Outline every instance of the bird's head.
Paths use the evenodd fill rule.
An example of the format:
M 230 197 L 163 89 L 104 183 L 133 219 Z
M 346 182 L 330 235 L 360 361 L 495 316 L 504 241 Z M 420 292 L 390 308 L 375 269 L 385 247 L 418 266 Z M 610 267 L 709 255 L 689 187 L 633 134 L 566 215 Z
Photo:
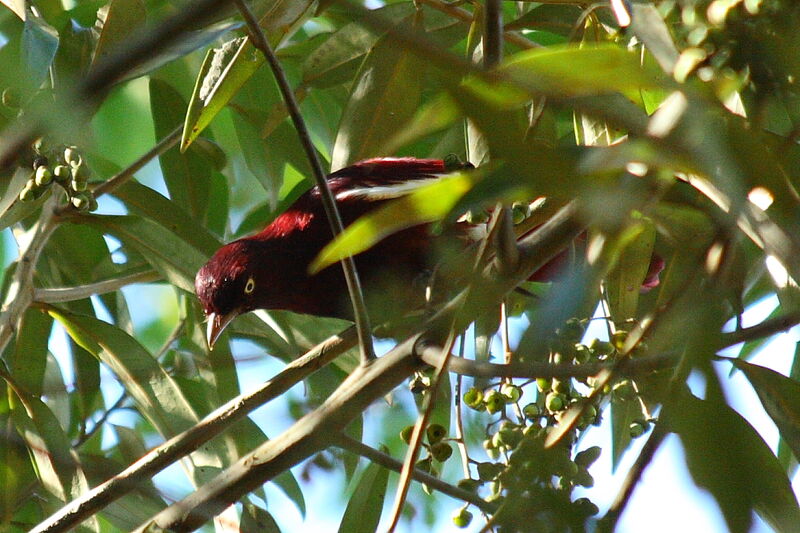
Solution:
M 198 272 L 195 279 L 195 289 L 208 321 L 207 332 L 207 339 L 209 346 L 213 346 L 225 328 L 236 316 L 260 307 L 259 302 L 264 291 L 263 269 L 255 268 L 257 263 L 253 258 L 258 254 L 256 249 L 259 243 L 246 240 L 239 240 L 228 244 L 219 249 L 214 255 Z

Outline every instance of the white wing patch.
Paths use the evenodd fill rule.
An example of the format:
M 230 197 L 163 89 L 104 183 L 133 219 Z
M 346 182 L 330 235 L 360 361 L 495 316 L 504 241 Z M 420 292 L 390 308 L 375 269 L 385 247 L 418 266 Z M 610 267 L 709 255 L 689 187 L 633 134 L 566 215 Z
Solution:
M 334 197 L 338 200 L 348 200 L 357 198 L 361 198 L 374 201 L 390 199 L 405 196 L 418 189 L 440 180 L 445 174 L 431 174 L 421 178 L 408 179 L 389 184 L 382 180 L 381 184 L 373 186 L 368 185 L 354 188 L 338 192 Z

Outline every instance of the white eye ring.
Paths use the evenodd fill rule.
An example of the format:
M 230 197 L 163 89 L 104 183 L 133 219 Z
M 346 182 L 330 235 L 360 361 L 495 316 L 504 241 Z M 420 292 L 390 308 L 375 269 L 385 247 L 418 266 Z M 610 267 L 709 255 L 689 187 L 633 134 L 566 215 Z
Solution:
M 247 294 L 251 294 L 254 290 L 255 286 L 255 282 L 253 278 L 251 276 L 247 281 L 245 286 L 244 291 Z

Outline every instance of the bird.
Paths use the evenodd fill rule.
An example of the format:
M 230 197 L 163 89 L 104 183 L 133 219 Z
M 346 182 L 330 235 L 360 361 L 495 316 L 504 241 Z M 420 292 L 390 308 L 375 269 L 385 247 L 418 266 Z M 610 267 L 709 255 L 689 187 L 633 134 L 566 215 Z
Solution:
M 314 186 L 304 193 L 260 232 L 231 242 L 220 248 L 198 272 L 195 279 L 195 290 L 207 319 L 207 341 L 211 348 L 232 320 L 241 314 L 258 309 L 284 310 L 318 316 L 353 319 L 347 286 L 341 266 L 336 263 L 312 275 L 307 268 L 333 237 L 322 202 L 319 186 Z M 424 305 L 430 277 L 442 263 L 443 255 L 461 255 L 476 237 L 476 225 L 461 220 L 448 231 L 433 234 L 429 223 L 413 226 L 392 234 L 354 258 L 364 291 L 370 317 L 378 316 L 382 320 Z M 383 157 L 363 160 L 329 174 L 326 180 L 345 226 L 393 199 L 407 194 L 466 166 L 451 160 Z M 548 281 L 563 267 L 567 253 L 556 257 L 530 278 L 535 281 Z M 652 264 L 643 288 L 656 285 L 661 266 Z

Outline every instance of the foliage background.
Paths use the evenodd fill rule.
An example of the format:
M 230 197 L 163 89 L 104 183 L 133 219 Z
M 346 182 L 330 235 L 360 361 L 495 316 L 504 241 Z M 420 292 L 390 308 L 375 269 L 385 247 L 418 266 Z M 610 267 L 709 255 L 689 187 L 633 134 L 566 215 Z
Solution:
M 678 433 L 692 478 L 715 498 L 728 529 L 747 532 L 757 511 L 760 526 L 793 532 L 800 523 L 795 490 L 790 487 L 800 443 L 800 365 L 791 345 L 763 349 L 768 338 L 800 322 L 797 305 L 798 246 L 797 39 L 798 8 L 792 2 L 723 0 L 620 4 L 502 2 L 505 64 L 482 75 L 483 4 L 427 1 L 372 3 L 374 19 L 355 5 L 332 2 L 254 2 L 252 6 L 282 62 L 321 156 L 332 169 L 376 155 L 457 156 L 490 169 L 469 179 L 470 192 L 440 197 L 439 219 L 467 210 L 547 195 L 557 207 L 579 197 L 590 236 L 603 242 L 591 269 L 574 268 L 562 285 L 527 287 L 541 296 L 513 323 L 515 360 L 532 363 L 553 361 L 544 342 L 568 317 L 589 317 L 600 301 L 599 280 L 616 327 L 636 338 L 606 363 L 617 372 L 629 354 L 662 362 L 664 373 L 634 375 L 640 396 L 653 416 L 642 439 L 659 445 L 653 426 Z M 0 398 L 0 520 L 9 531 L 27 530 L 166 439 L 189 428 L 214 408 L 265 378 L 347 324 L 280 312 L 240 318 L 216 351 L 208 352 L 191 282 L 197 269 L 221 243 L 260 229 L 311 183 L 309 167 L 269 70 L 245 36 L 241 19 L 222 2 L 206 2 L 205 12 L 161 1 L 123 0 L 78 2 L 7 0 L 0 16 L 0 86 L 3 90 L 0 225 L 3 230 L 2 394 Z M 269 422 L 241 421 L 160 476 L 123 495 L 82 525 L 90 530 L 132 530 L 252 449 L 322 403 L 359 362 L 350 352 L 271 403 Z M 344 518 L 375 516 L 384 500 L 358 497 L 386 485 L 385 472 L 335 448 L 274 481 L 300 510 L 306 505 L 297 477 L 336 482 Z M 61 145 L 76 145 L 89 168 L 100 209 L 90 214 L 67 207 L 56 185 L 31 203 L 16 200 L 32 172 L 32 142 L 42 134 L 51 159 Z M 349 431 L 366 442 L 402 459 L 405 447 L 396 434 L 415 419 L 413 398 L 401 386 L 390 409 L 381 404 L 366 411 Z M 741 391 L 721 386 L 735 365 L 747 378 L 782 436 L 774 454 L 727 405 Z M 599 401 L 613 445 L 600 439 L 604 469 L 620 462 L 631 441 L 628 425 L 642 414 L 640 403 L 609 392 Z M 256 491 L 207 528 L 259 530 L 284 500 L 271 485 L 266 494 Z M 425 496 L 417 484 L 408 499 L 420 525 L 456 508 L 450 499 Z M 480 443 L 496 431 L 487 415 L 466 414 L 466 440 L 478 461 L 488 461 Z M 668 261 L 660 288 L 642 297 L 627 288 L 640 284 L 653 249 Z M 468 357 L 486 358 L 493 325 L 480 322 L 468 337 Z M 778 303 L 758 328 L 736 320 L 764 298 Z M 542 518 L 554 530 L 587 528 L 574 509 Z M 621 468 L 639 474 L 651 459 L 635 445 Z M 736 362 L 711 363 L 720 348 L 744 340 Z M 450 428 L 452 394 L 439 400 L 436 416 Z M 453 485 L 461 476 L 455 453 L 441 477 Z M 545 396 L 528 383 L 524 398 L 544 408 Z M 760 363 L 783 371 L 788 378 L 745 363 L 761 350 Z M 33 271 L 20 267 L 17 258 L 34 256 L 42 249 Z M 77 288 L 69 299 L 47 290 L 57 287 Z M 157 29 L 183 15 L 172 31 L 160 37 Z M 191 146 L 182 155 L 162 139 Z M 535 526 L 506 517 L 511 529 Z M 551 428 L 561 421 L 552 416 L 538 422 Z M 610 333 L 603 325 L 585 340 Z M 137 56 L 136 42 L 150 44 Z

